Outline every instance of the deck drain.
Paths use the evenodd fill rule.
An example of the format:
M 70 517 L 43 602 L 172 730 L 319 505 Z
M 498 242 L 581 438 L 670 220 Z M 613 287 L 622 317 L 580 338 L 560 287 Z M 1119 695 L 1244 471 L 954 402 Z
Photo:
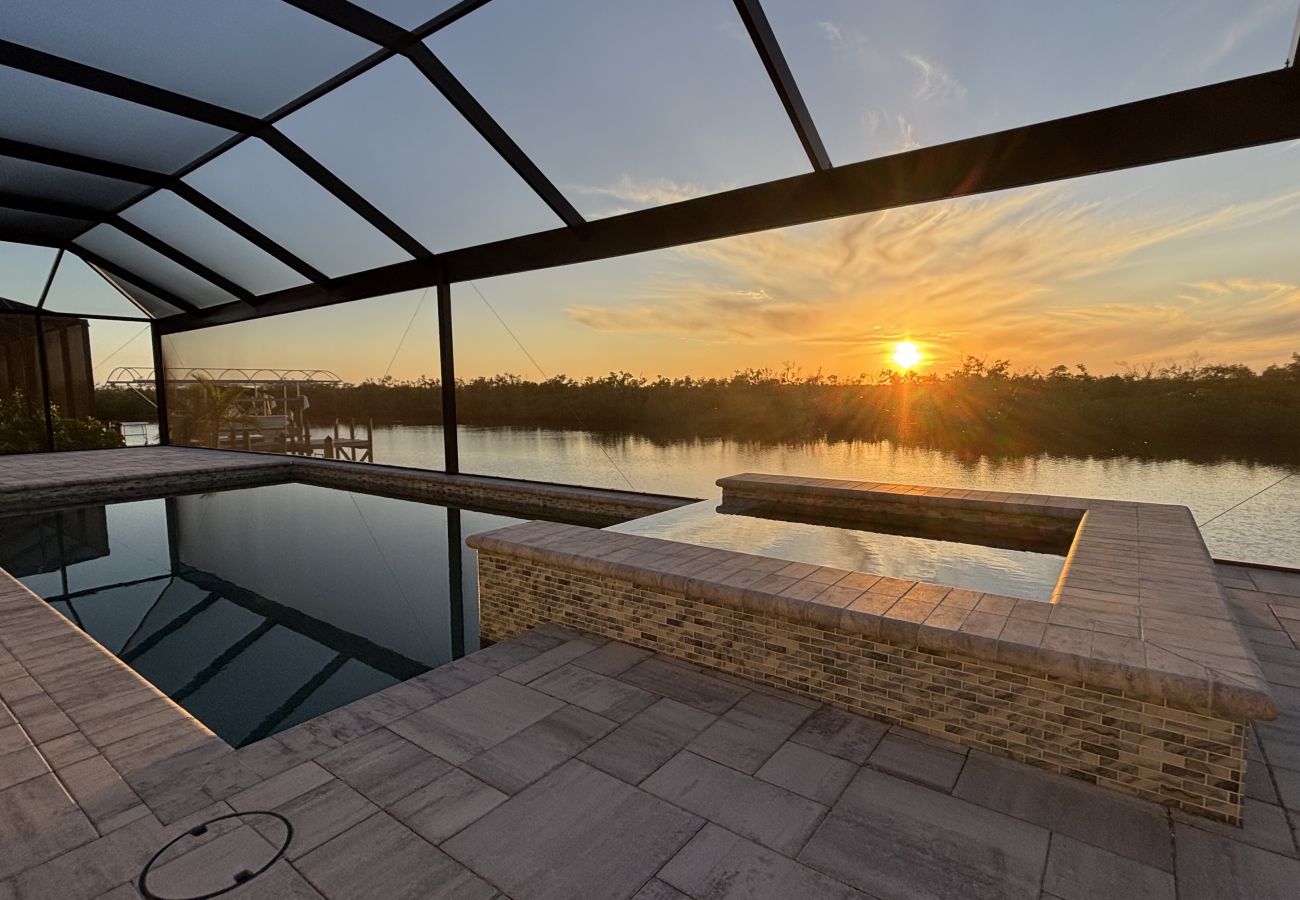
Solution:
M 217 816 L 179 834 L 157 851 L 144 866 L 137 882 L 140 893 L 147 900 L 208 900 L 233 890 L 263 874 L 284 855 L 292 838 L 293 827 L 289 820 L 279 813 L 264 811 L 248 811 Z M 278 821 L 284 833 L 273 853 L 267 858 L 265 844 L 273 839 L 260 840 L 252 834 L 264 835 L 250 825 L 259 818 Z M 164 862 L 159 863 L 169 851 L 186 839 L 198 841 L 210 835 L 211 839 L 189 848 L 179 848 L 176 855 Z M 230 820 L 240 820 L 236 827 L 213 829 L 214 825 Z M 164 894 L 157 891 L 172 889 Z M 155 883 L 150 884 L 151 873 Z

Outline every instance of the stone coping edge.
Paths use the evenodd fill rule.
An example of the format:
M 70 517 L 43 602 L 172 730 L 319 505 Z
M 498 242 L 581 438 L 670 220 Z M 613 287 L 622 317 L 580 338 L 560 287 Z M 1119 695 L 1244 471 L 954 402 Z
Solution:
M 56 477 L 0 488 L 0 516 L 38 510 L 57 503 L 61 505 L 143 499 L 161 495 L 294 482 L 324 487 L 353 488 L 372 493 L 384 493 L 401 498 L 407 488 L 418 490 L 420 495 L 408 499 L 438 499 L 469 504 L 497 501 L 503 506 L 535 513 L 555 508 L 558 500 L 565 508 L 628 518 L 670 510 L 697 500 L 686 498 L 465 474 L 457 474 L 353 462 L 198 449 L 197 453 L 239 456 L 239 465 L 229 465 L 229 459 L 211 467 L 180 471 L 161 469 L 154 473 L 106 474 L 74 479 Z M 166 448 L 179 453 L 196 452 L 188 448 Z
M 933 603 L 919 613 L 898 598 L 873 612 L 871 591 L 834 591 L 835 583 L 854 576 L 876 576 L 658 539 L 546 522 L 531 522 L 470 536 L 466 544 L 482 553 L 502 555 L 570 571 L 620 579 L 641 586 L 741 610 L 747 613 L 862 635 L 906 647 L 997 662 L 1069 683 L 1107 689 L 1137 700 L 1234 721 L 1275 718 L 1278 713 L 1269 693 L 1202 666 L 1198 675 L 1159 671 L 1142 665 L 1075 652 L 928 621 Z M 758 586 L 764 574 L 791 582 L 824 579 L 827 589 L 805 600 Z M 996 596 L 997 600 L 1019 605 L 1031 616 L 1034 606 L 1048 614 L 1052 604 Z M 987 595 L 971 593 L 967 614 Z M 691 563 L 714 574 L 710 577 L 688 572 Z M 746 567 L 759 566 L 758 577 L 746 578 Z M 804 579 L 794 579 L 793 573 L 807 569 Z

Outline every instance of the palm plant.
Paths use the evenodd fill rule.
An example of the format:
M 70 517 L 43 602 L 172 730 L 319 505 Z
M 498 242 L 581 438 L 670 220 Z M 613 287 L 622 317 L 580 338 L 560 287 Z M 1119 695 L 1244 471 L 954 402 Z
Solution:
M 248 418 L 238 411 L 237 404 L 245 390 L 239 385 L 220 385 L 205 374 L 195 373 L 196 383 L 178 388 L 172 399 L 176 423 L 181 443 L 198 443 L 204 446 L 215 447 L 219 446 L 219 435 L 224 428 L 250 424 Z

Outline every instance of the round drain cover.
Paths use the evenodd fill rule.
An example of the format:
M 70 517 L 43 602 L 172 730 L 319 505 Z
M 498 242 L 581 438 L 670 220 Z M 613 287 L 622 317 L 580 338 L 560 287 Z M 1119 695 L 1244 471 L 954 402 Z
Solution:
M 138 880 L 139 891 L 146 900 L 205 900 L 227 893 L 261 875 L 283 856 L 292 838 L 293 827 L 287 818 L 275 812 L 251 811 L 218 816 L 181 833 L 158 850 L 145 865 Z

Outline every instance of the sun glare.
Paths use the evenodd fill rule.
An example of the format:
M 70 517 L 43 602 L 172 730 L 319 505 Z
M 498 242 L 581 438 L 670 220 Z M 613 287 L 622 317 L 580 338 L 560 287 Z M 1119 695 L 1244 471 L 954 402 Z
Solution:
M 922 356 L 916 345 L 910 341 L 903 341 L 895 344 L 892 360 L 900 367 L 904 369 L 910 369 L 916 366 L 921 360 Z

